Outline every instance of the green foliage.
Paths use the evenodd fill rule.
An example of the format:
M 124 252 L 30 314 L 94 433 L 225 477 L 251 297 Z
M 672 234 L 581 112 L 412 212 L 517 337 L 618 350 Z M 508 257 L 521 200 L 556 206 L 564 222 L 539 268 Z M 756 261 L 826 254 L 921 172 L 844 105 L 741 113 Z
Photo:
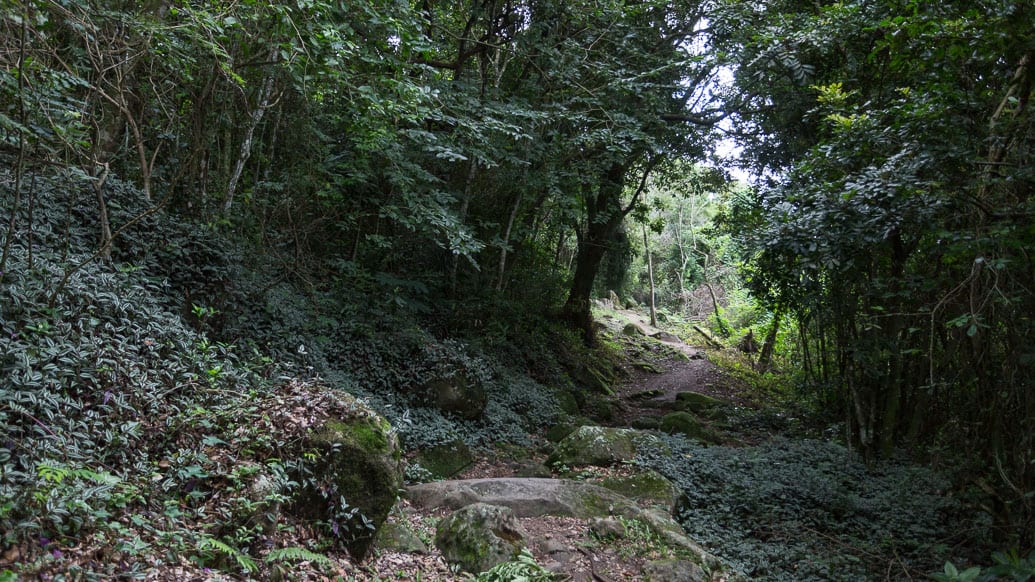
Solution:
M 994 565 L 985 569 L 979 566 L 974 566 L 961 571 L 952 562 L 945 562 L 942 572 L 931 573 L 930 577 L 938 582 L 990 582 L 1000 580 L 1008 580 L 1018 582 L 1025 582 L 1035 577 L 1035 552 L 1030 553 L 1027 558 L 1021 557 L 1016 550 L 1006 552 L 998 551 L 991 554 Z
M 559 577 L 537 563 L 531 553 L 527 549 L 523 549 L 512 561 L 502 563 L 485 572 L 481 573 L 473 579 L 479 582 L 551 582 L 559 579 Z
M 856 580 L 885 575 L 889 568 L 898 569 L 903 576 L 925 572 L 947 556 L 947 546 L 933 546 L 933 540 L 947 540 L 961 530 L 955 516 L 961 507 L 944 493 L 948 480 L 927 469 L 889 461 L 870 470 L 842 446 L 828 442 L 779 440 L 744 448 L 694 445 L 682 438 L 664 437 L 673 455 L 644 455 L 641 461 L 674 481 L 690 499 L 678 517 L 690 536 L 749 576 L 776 580 L 822 579 L 827 580 Z
M 326 556 L 301 547 L 288 547 L 271 550 L 264 559 L 268 563 L 273 563 L 298 562 L 303 561 L 318 565 L 323 567 L 332 568 L 336 566 L 335 562 Z
M 1031 389 L 1026 371 L 1033 349 L 1030 313 L 1035 302 L 1031 269 L 1025 268 L 1032 245 L 1031 157 L 1032 143 L 1030 32 L 1034 15 L 1025 3 L 977 4 L 969 2 L 913 3 L 883 2 L 787 3 L 764 7 L 728 1 L 716 15 L 717 38 L 742 64 L 735 82 L 747 100 L 779 106 L 751 108 L 739 121 L 756 136 L 747 142 L 747 154 L 775 177 L 737 201 L 726 224 L 746 251 L 749 286 L 770 310 L 791 312 L 797 321 L 800 361 L 814 400 L 847 419 L 853 443 L 869 458 L 892 455 L 896 445 L 956 438 L 958 448 L 973 451 L 975 466 L 1002 467 L 991 478 L 1004 533 L 1008 544 L 1031 539 L 1031 504 L 1024 494 L 1035 481 L 1032 462 Z M 959 430 L 961 425 L 983 427 L 979 430 Z

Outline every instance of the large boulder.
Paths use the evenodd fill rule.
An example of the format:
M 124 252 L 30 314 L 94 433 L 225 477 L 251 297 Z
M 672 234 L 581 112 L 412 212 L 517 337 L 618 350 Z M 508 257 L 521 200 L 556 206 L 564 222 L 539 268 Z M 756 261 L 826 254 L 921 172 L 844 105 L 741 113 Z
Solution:
M 706 413 L 729 406 L 726 402 L 714 398 L 706 395 L 695 392 L 681 392 L 676 394 L 676 400 L 680 408 L 685 411 L 700 414 Z
M 382 417 L 357 403 L 352 415 L 327 418 L 314 427 L 300 448 L 305 452 L 302 460 L 303 466 L 298 477 L 301 487 L 296 507 L 304 516 L 327 522 L 358 561 L 365 557 L 374 539 L 375 532 L 385 521 L 403 485 L 404 464 L 398 439 L 390 424 Z
M 709 582 L 713 579 L 697 564 L 688 560 L 669 559 L 647 562 L 642 569 L 641 574 L 645 582 Z
M 639 521 L 667 545 L 684 551 L 705 569 L 730 582 L 746 580 L 728 564 L 708 552 L 687 537 L 681 526 L 665 512 L 641 508 L 632 500 L 616 492 L 594 484 L 579 481 L 552 479 L 496 478 L 458 481 L 445 481 L 415 485 L 407 487 L 407 498 L 414 506 L 429 509 L 442 507 L 457 509 L 479 504 L 510 508 L 517 517 L 536 517 L 548 515 L 588 519 L 618 516 Z
M 628 475 L 618 475 L 604 478 L 598 483 L 602 486 L 635 500 L 662 507 L 671 514 L 675 512 L 678 506 L 685 502 L 686 496 L 668 479 L 655 471 L 649 469 L 645 471 Z
M 480 503 L 474 503 L 454 512 L 441 520 L 437 528 L 435 544 L 447 561 L 458 566 L 465 571 L 477 574 L 488 570 L 499 564 L 513 560 L 527 545 L 528 535 L 510 508 Z
M 693 415 L 689 413 L 680 411 L 667 414 L 662 419 L 660 425 L 661 430 L 670 434 L 682 434 L 693 439 L 708 443 L 717 443 L 721 442 L 721 437 L 713 431 L 704 425 Z
M 390 522 L 382 525 L 376 535 L 376 547 L 382 550 L 393 551 L 406 554 L 418 554 L 423 555 L 428 553 L 428 547 L 410 527 L 402 523 L 394 523 Z
M 665 445 L 655 436 L 638 430 L 590 426 L 582 426 L 557 443 L 554 451 L 549 460 L 553 464 L 573 467 L 589 465 L 598 466 L 606 466 L 634 460 L 641 449 L 664 449 Z
M 425 390 L 435 407 L 444 412 L 452 414 L 467 420 L 476 420 L 483 417 L 488 401 L 488 396 L 483 386 L 478 382 L 468 380 L 462 373 L 436 377 L 425 383 Z
M 452 441 L 425 448 L 419 451 L 414 459 L 415 462 L 428 471 L 436 478 L 449 478 L 455 475 L 470 465 L 474 462 L 474 456 L 468 445 L 458 438 Z
M 545 515 L 568 516 L 583 519 L 606 517 L 612 514 L 633 515 L 639 512 L 638 507 L 629 499 L 616 492 L 594 484 L 577 481 L 541 478 L 489 478 L 466 480 L 433 482 L 409 486 L 406 492 L 407 498 L 415 507 L 460 509 L 469 505 L 479 503 L 509 507 L 518 517 L 537 517 Z

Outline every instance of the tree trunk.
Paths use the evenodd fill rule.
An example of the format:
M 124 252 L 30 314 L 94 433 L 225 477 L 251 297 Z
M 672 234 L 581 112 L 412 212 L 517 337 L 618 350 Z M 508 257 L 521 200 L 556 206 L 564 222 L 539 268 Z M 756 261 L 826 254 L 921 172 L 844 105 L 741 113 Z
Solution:
M 255 131 L 262 119 L 266 111 L 270 106 L 274 84 L 275 70 L 270 70 L 265 78 L 259 94 L 257 106 L 251 113 L 251 119 L 240 148 L 238 157 L 228 183 L 226 197 L 223 209 L 224 214 L 229 213 L 232 206 L 239 180 L 243 172 L 244 166 L 251 154 L 251 146 Z M 277 57 L 277 51 L 270 51 L 270 60 L 275 64 Z
M 568 298 L 563 310 L 564 316 L 574 328 L 580 332 L 588 345 L 595 344 L 595 334 L 590 307 L 591 294 L 595 278 L 606 250 L 606 245 L 617 224 L 612 227 L 607 223 L 591 224 L 584 236 L 580 238 L 575 263 L 575 270 Z
M 502 291 L 504 284 L 504 277 L 506 265 L 507 249 L 515 220 L 519 211 L 522 198 L 521 194 L 519 193 L 511 210 L 506 228 L 503 235 L 498 268 L 498 275 L 496 291 Z
M 642 226 L 645 252 L 647 263 L 647 270 L 650 290 L 649 303 L 650 322 L 653 327 L 657 327 L 656 301 L 656 292 L 653 269 L 651 252 L 650 250 L 646 224 L 644 223 Z
M 100 257 L 105 261 L 109 261 L 112 241 L 112 233 L 110 225 L 109 215 L 103 193 L 103 189 L 109 173 L 109 166 L 105 163 L 102 168 L 100 175 L 94 178 L 92 185 L 94 190 L 98 206 L 99 213 L 100 231 L 99 245 Z
M 771 366 L 775 343 L 777 337 L 782 316 L 780 311 L 774 312 L 772 324 L 764 340 L 760 353 L 757 366 L 760 373 L 764 373 L 768 371 Z
M 597 190 L 596 195 L 587 200 L 587 224 L 584 233 L 579 238 L 573 278 L 567 301 L 563 309 L 563 315 L 570 325 L 582 333 L 584 341 L 589 345 L 595 345 L 595 334 L 590 306 L 592 288 L 610 239 L 622 222 L 628 209 L 621 208 L 621 199 L 626 168 L 623 164 L 614 163 L 605 173 Z

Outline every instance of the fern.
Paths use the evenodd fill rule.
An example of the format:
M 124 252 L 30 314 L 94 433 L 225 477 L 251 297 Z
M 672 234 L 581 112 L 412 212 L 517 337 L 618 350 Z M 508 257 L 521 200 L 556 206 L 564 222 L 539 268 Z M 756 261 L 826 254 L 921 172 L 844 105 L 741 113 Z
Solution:
M 216 550 L 234 559 L 240 567 L 249 573 L 254 573 L 258 571 L 258 566 L 253 559 L 223 542 L 207 536 L 199 539 L 198 544 L 198 548 L 204 551 L 210 549 Z
M 559 579 L 555 574 L 538 564 L 531 553 L 526 549 L 522 549 L 519 555 L 509 562 L 501 563 L 489 570 L 478 575 L 474 582 L 552 582 Z
M 295 546 L 270 551 L 265 560 L 266 563 L 307 561 L 324 567 L 333 568 L 338 565 L 325 555 L 313 552 L 304 548 Z

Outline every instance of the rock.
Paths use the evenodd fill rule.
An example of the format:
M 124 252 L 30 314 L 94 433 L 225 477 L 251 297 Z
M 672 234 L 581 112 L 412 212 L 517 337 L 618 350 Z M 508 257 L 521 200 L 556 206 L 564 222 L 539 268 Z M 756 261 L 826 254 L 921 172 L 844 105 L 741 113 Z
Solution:
M 664 395 L 664 391 L 660 389 L 649 389 L 636 392 L 629 395 L 626 399 L 639 401 L 652 399 Z
M 428 553 L 428 547 L 411 528 L 401 523 L 386 523 L 377 531 L 375 544 L 377 548 L 407 554 L 417 554 L 424 555 Z
M 608 428 L 593 426 L 582 426 L 559 442 L 549 459 L 549 463 L 571 466 L 583 466 L 587 465 L 606 466 L 636 459 L 638 449 L 648 447 L 652 449 L 665 448 L 664 444 L 656 436 L 633 429 Z
M 714 443 L 722 442 L 719 436 L 699 422 L 695 416 L 686 412 L 673 412 L 662 417 L 660 428 L 661 430 L 670 434 L 680 433 L 691 438 L 705 442 Z
M 654 430 L 660 428 L 660 418 L 655 416 L 644 416 L 633 419 L 630 424 L 632 428 L 640 430 Z
M 512 466 L 515 476 L 525 478 L 548 478 L 552 476 L 552 473 L 548 467 L 541 463 L 529 460 L 515 462 Z
M 592 393 L 600 393 L 610 395 L 615 395 L 611 386 L 615 380 L 614 373 L 589 364 L 581 364 L 569 373 L 572 379 L 576 384 L 585 388 Z
M 571 415 L 577 415 L 579 412 L 579 404 L 577 398 L 571 391 L 563 389 L 559 389 L 555 391 L 555 395 L 559 408 L 565 413 Z
M 514 559 L 525 546 L 528 535 L 509 508 L 481 503 L 475 503 L 458 510 L 440 521 L 436 533 L 435 544 L 449 563 L 458 565 L 461 569 L 475 574 L 486 571 L 499 564 Z
M 477 420 L 483 416 L 488 400 L 487 394 L 480 383 L 470 381 L 460 373 L 452 376 L 434 378 L 425 384 L 425 389 L 435 406 L 444 412 L 451 413 L 468 420 Z
M 665 372 L 653 364 L 645 361 L 636 361 L 631 363 L 631 366 L 637 369 L 651 373 L 656 374 L 661 374 Z
M 641 574 L 645 582 L 710 582 L 711 578 L 700 566 L 693 562 L 686 560 L 678 560 L 672 559 L 654 561 L 646 563 L 641 570 Z
M 590 521 L 589 530 L 600 539 L 621 539 L 625 537 L 627 532 L 624 524 L 620 521 L 614 518 L 596 518 Z
M 603 423 L 613 423 L 616 417 L 616 411 L 617 401 L 605 398 L 597 398 L 587 402 L 585 409 L 586 414 L 592 418 Z
M 469 447 L 460 438 L 448 443 L 444 443 L 420 450 L 414 459 L 415 462 L 428 471 L 436 478 L 450 478 L 474 462 L 474 457 Z
M 661 331 L 650 335 L 652 338 L 665 343 L 672 343 L 679 344 L 683 343 L 681 339 L 673 334 L 663 331 Z
M 683 529 L 676 521 L 666 514 L 653 510 L 646 510 L 639 514 L 636 518 L 646 525 L 668 545 L 684 549 L 694 556 L 694 561 L 702 565 L 709 571 L 716 573 L 723 573 L 722 579 L 731 582 L 746 581 L 745 577 L 719 558 L 709 553 L 699 545 L 688 538 Z M 711 580 L 707 576 L 704 580 Z
M 646 336 L 647 334 L 645 330 L 640 326 L 635 323 L 630 322 L 623 327 L 622 331 L 623 335 L 630 336 Z
M 406 497 L 416 507 L 458 509 L 474 503 L 482 503 L 510 507 L 518 517 L 537 517 L 547 515 L 574 517 L 582 519 L 611 516 L 612 514 L 633 515 L 641 511 L 634 502 L 618 493 L 595 484 L 572 480 L 529 478 L 495 478 L 467 480 L 444 481 L 414 485 L 407 488 Z
M 614 290 L 610 290 L 609 295 L 609 299 L 612 305 L 616 308 L 618 308 L 623 305 L 621 300 Z
M 695 413 L 702 413 L 728 406 L 726 402 L 714 398 L 706 395 L 695 392 L 681 392 L 676 394 L 676 400 L 683 410 Z
M 579 416 L 559 422 L 546 431 L 546 436 L 547 440 L 554 443 L 559 442 L 583 426 L 592 426 L 597 424 L 588 418 Z
M 568 552 L 569 548 L 564 544 L 554 539 L 545 539 L 539 545 L 540 551 L 545 554 L 550 555 Z
M 638 520 L 655 533 L 668 545 L 687 551 L 711 572 L 722 572 L 727 581 L 742 581 L 746 579 L 720 559 L 710 554 L 687 537 L 679 524 L 662 512 L 641 509 L 633 501 L 618 493 L 590 483 L 569 480 L 504 478 L 438 482 L 414 485 L 407 488 L 407 497 L 414 506 L 429 509 L 443 507 L 455 509 L 478 503 L 509 507 L 517 517 L 536 517 L 548 515 L 586 519 L 616 516 Z
M 343 543 L 358 562 L 364 558 L 374 539 L 374 531 L 382 526 L 396 500 L 403 483 L 404 465 L 397 436 L 388 422 L 374 412 L 358 405 L 354 418 L 328 418 L 312 432 L 300 449 L 315 454 L 307 463 L 297 481 L 303 483 L 295 506 L 301 516 L 329 522 L 341 533 Z M 342 498 L 348 506 L 341 506 Z
M 250 461 L 239 461 L 234 468 L 231 477 L 231 482 L 237 484 L 239 493 L 232 498 L 238 501 L 233 504 L 232 518 L 225 521 L 222 528 L 229 533 L 241 526 L 259 526 L 266 535 L 272 534 L 279 519 L 282 507 L 281 501 L 287 491 L 287 482 L 282 478 L 278 479 L 268 466 Z
M 645 502 L 663 507 L 669 514 L 673 514 L 678 506 L 685 501 L 686 496 L 670 481 L 662 475 L 652 470 L 647 470 L 643 472 L 627 476 L 609 477 L 599 481 L 600 485 L 635 500 Z

